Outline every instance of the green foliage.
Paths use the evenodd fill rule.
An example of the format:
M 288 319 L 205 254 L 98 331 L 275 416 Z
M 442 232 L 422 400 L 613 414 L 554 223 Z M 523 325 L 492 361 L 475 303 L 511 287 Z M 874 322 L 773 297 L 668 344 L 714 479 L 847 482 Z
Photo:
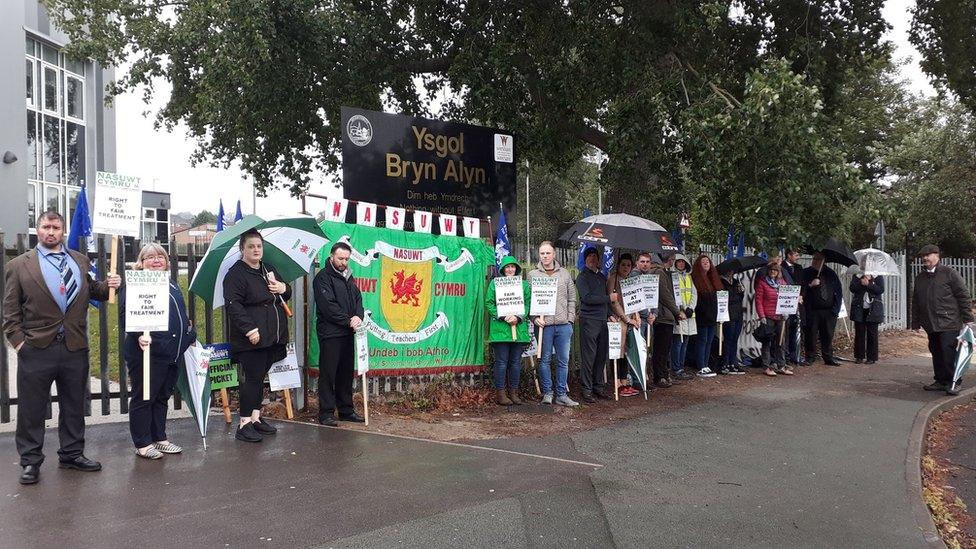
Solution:
M 935 84 L 943 90 L 947 89 L 955 93 L 970 111 L 976 113 L 976 2 L 972 0 L 917 0 L 910 35 L 911 42 L 922 53 L 921 66 L 924 71 L 935 79 Z
M 191 223 L 191 227 L 196 227 L 200 225 L 211 223 L 216 223 L 217 217 L 214 213 L 206 210 L 203 210 L 194 217 Z

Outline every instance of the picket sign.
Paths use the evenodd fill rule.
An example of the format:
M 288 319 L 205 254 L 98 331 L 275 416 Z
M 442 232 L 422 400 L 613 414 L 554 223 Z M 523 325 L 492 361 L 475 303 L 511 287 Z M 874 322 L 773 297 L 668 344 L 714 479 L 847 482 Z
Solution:
M 502 276 L 494 278 L 495 290 L 495 301 L 498 318 L 504 318 L 508 316 L 516 316 L 521 317 L 525 316 L 525 307 L 524 296 L 522 286 L 522 278 L 518 276 Z M 511 325 L 512 342 L 517 340 L 517 336 L 516 325 Z
M 537 316 L 544 321 L 544 316 L 554 316 L 556 313 L 556 300 L 558 285 L 558 278 L 554 276 L 550 276 L 540 275 L 531 279 L 531 287 L 530 316 Z M 537 329 L 538 334 L 537 337 L 538 341 L 536 358 L 541 358 L 543 331 L 543 326 L 539 325 Z
M 301 387 L 301 374 L 296 355 L 294 342 L 289 342 L 287 346 L 287 350 L 285 358 L 273 364 L 269 370 L 268 376 L 271 391 L 283 391 L 283 395 L 286 407 L 287 419 L 293 419 L 294 415 L 292 405 L 290 389 Z
M 722 356 L 724 335 L 723 330 L 724 322 L 730 322 L 729 307 L 729 292 L 724 290 L 716 291 L 717 301 L 717 315 L 719 342 L 718 350 L 719 356 Z
M 361 377 L 361 383 L 363 395 L 363 406 L 365 426 L 369 426 L 368 396 L 367 387 L 367 374 L 369 366 L 368 331 L 366 323 L 364 321 L 355 331 L 354 341 L 355 347 L 357 372 Z
M 778 288 L 775 314 L 785 316 L 797 314 L 799 303 L 801 286 L 795 285 L 781 285 Z
M 623 278 L 619 280 L 621 292 L 620 296 L 624 313 L 628 315 L 650 308 L 647 301 L 647 297 L 648 289 L 646 288 L 647 280 L 640 276 L 634 277 Z
M 623 358 L 623 327 L 621 323 L 617 322 L 607 322 L 609 339 L 608 358 L 613 360 L 614 377 L 613 378 L 615 400 L 619 400 L 619 389 L 617 381 L 617 363 L 618 359 Z
M 151 331 L 169 331 L 169 283 L 170 273 L 166 271 L 144 270 L 129 270 L 125 273 L 127 293 L 127 301 L 125 309 L 125 332 L 142 332 L 142 336 L 149 337 Z M 143 400 L 150 401 L 150 348 L 148 345 L 143 351 Z
M 100 171 L 96 173 L 94 206 L 92 220 L 92 229 L 94 233 L 108 234 L 112 236 L 109 274 L 117 274 L 118 236 L 125 236 L 139 238 L 142 199 L 140 178 Z M 109 303 L 116 303 L 116 290 L 109 288 Z

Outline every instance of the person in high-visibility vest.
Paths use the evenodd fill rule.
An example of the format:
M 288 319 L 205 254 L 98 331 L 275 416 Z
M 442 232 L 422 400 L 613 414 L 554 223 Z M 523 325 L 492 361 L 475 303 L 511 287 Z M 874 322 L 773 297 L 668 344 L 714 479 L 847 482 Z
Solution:
M 696 322 L 694 318 L 694 309 L 697 304 L 698 295 L 690 274 L 690 266 L 686 256 L 682 254 L 676 254 L 672 274 L 673 287 L 676 301 L 679 309 L 683 311 L 685 317 L 677 323 L 673 336 L 671 354 L 671 364 L 675 380 L 685 380 L 694 379 L 693 375 L 685 371 L 684 367 L 689 341 L 697 332 Z

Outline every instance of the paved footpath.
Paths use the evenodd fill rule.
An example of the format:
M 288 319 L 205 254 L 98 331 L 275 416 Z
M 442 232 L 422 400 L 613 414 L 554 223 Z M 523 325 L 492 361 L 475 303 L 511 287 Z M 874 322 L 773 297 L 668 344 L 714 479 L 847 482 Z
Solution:
M 0 435 L 0 455 L 8 457 L 0 472 L 0 545 L 13 547 L 54 546 L 69 538 L 73 547 L 256 547 L 263 543 L 302 547 L 835 547 L 923 547 L 926 541 L 916 519 L 905 472 L 910 432 L 919 409 L 944 396 L 919 390 L 932 375 L 925 359 L 873 366 L 812 367 L 791 378 L 766 379 L 744 393 L 573 435 L 477 442 L 481 447 L 449 444 L 285 423 L 276 438 L 261 445 L 240 444 L 216 417 L 206 453 L 193 440 L 192 422 L 172 421 L 171 439 L 185 442 L 188 452 L 156 464 L 132 457 L 124 425 L 99 425 L 88 428 L 89 455 L 102 461 L 106 470 L 92 475 L 55 468 L 55 432 L 48 431 L 48 457 L 39 486 L 19 487 L 12 435 Z

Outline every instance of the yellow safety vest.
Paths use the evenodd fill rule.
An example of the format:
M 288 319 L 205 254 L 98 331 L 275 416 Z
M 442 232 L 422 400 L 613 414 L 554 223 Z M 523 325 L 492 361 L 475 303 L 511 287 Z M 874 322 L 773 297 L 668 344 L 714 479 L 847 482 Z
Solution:
M 687 308 L 690 307 L 692 300 L 692 295 L 693 281 L 691 275 L 682 274 L 678 274 L 679 281 L 679 285 L 683 308 Z

